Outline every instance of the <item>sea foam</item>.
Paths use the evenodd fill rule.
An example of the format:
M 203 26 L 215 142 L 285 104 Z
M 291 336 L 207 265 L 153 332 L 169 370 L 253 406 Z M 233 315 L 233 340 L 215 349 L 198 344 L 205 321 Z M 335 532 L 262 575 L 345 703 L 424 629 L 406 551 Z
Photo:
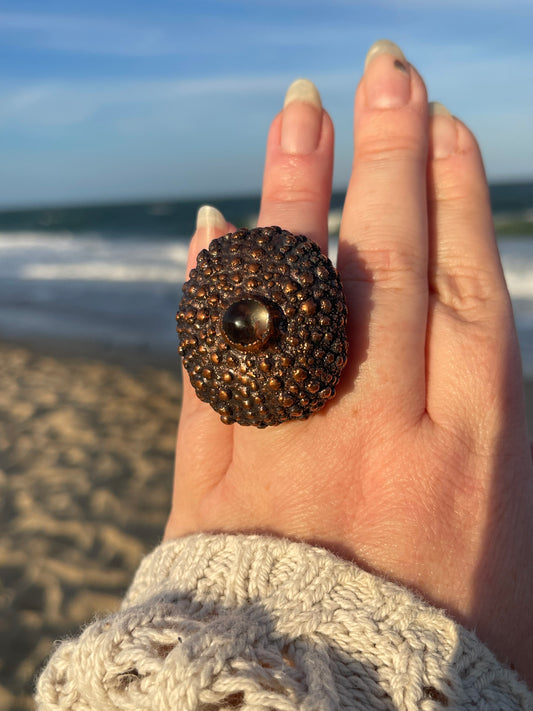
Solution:
M 36 232 L 0 232 L 0 335 L 6 337 L 28 333 L 34 336 L 89 338 L 119 345 L 137 345 L 174 352 L 176 343 L 173 321 L 186 273 L 189 237 L 147 238 L 112 237 L 101 233 Z M 512 299 L 526 373 L 533 376 L 533 238 L 501 238 L 499 246 L 507 283 Z M 330 243 L 330 255 L 335 263 L 338 243 L 334 238 Z

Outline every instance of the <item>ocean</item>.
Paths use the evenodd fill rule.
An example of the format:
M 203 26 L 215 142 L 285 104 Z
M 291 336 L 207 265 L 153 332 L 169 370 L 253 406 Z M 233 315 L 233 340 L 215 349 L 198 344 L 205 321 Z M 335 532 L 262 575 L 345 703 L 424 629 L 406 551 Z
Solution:
M 71 342 L 89 350 L 101 348 L 118 354 L 126 348 L 148 359 L 176 360 L 175 314 L 185 273 L 188 243 L 194 227 L 197 208 L 207 200 L 162 200 L 119 204 L 8 210 L 0 211 L 0 338 L 20 341 Z M 525 374 L 533 378 L 533 181 L 491 185 L 491 198 L 500 251 L 517 321 Z M 259 207 L 259 196 L 211 200 L 232 223 L 241 226 L 254 226 Z M 332 200 L 329 222 L 333 254 L 335 249 L 344 194 L 335 193 Z

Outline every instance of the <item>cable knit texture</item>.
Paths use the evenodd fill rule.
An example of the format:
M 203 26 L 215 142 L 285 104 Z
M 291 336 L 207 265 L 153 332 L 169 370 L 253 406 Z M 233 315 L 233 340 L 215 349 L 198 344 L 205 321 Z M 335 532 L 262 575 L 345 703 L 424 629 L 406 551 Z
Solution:
M 78 639 L 65 641 L 58 647 L 37 683 L 38 711 L 67 710 L 128 711 L 335 711 L 340 709 L 394 711 L 469 709 L 479 711 L 533 710 L 533 694 L 469 632 L 407 590 L 372 575 L 320 548 L 268 537 L 202 534 L 164 543 L 142 561 L 120 612 L 89 625 Z

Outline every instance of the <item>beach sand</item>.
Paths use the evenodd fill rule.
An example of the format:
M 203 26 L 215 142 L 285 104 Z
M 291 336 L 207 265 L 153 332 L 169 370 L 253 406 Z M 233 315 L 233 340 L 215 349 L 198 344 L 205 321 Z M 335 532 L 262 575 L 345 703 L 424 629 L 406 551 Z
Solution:
M 92 358 L 39 354 L 27 348 L 0 343 L 0 711 L 20 711 L 34 708 L 31 698 L 35 674 L 50 653 L 54 641 L 74 632 L 96 614 L 116 610 L 141 557 L 160 541 L 170 503 L 176 429 L 179 413 L 180 386 L 177 363 L 167 367 L 143 367 L 139 358 L 125 357 L 126 367 Z
M 175 437 L 179 411 L 180 386 L 177 363 L 152 360 L 150 367 L 139 354 L 105 354 L 105 358 L 83 357 L 64 346 L 34 349 L 0 342 L 0 630 L 0 711 L 25 711 L 34 708 L 31 698 L 35 675 L 52 650 L 53 642 L 75 632 L 95 615 L 116 610 L 141 557 L 160 541 L 170 504 Z M 533 430 L 533 384 L 525 383 L 531 433 Z

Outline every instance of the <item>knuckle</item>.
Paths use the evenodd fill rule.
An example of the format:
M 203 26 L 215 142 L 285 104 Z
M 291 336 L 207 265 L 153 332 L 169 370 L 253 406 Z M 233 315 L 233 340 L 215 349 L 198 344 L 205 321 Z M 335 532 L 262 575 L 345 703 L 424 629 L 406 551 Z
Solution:
M 456 313 L 469 320 L 478 320 L 485 314 L 492 316 L 495 304 L 499 302 L 507 303 L 508 297 L 504 282 L 496 280 L 493 271 L 484 271 L 477 265 L 462 264 L 453 266 L 453 271 L 441 269 L 437 271 L 433 280 L 432 287 L 441 302 Z
M 400 122 L 379 116 L 362 128 L 356 139 L 355 152 L 355 160 L 369 160 L 373 161 L 388 160 L 392 158 L 403 159 L 414 156 L 423 157 L 425 150 L 425 143 L 420 137 L 424 135 L 420 129 L 419 122 Z
M 364 142 L 356 148 L 354 155 L 354 162 L 359 163 L 364 162 L 381 163 L 388 165 L 392 162 L 404 162 L 411 159 L 418 154 L 417 147 L 413 145 L 407 140 L 398 140 L 398 136 L 393 140 L 389 140 L 385 137 L 379 136 L 372 140 Z
M 357 248 L 357 254 L 346 260 L 342 266 L 343 279 L 373 283 L 379 283 L 392 289 L 404 287 L 407 282 L 411 283 L 420 279 L 427 280 L 426 270 L 422 268 L 420 254 L 404 246 L 381 244 L 380 246 L 361 248 Z
M 480 187 L 472 181 L 465 180 L 465 176 L 456 172 L 449 171 L 450 175 L 440 174 L 438 181 L 434 181 L 428 193 L 428 204 L 433 211 L 440 210 L 447 215 L 449 221 L 473 217 L 479 213 L 479 206 L 488 204 L 488 193 L 484 186 Z
M 297 204 L 308 205 L 319 204 L 323 202 L 323 195 L 322 186 L 310 181 L 300 180 L 295 176 L 285 176 L 284 180 L 279 180 L 274 184 L 269 187 L 268 191 L 264 191 L 263 201 L 271 205 L 282 208 L 286 205 L 292 205 Z
M 315 171 L 311 169 L 307 162 L 299 157 L 291 157 L 273 169 L 265 182 L 263 193 L 263 200 L 269 203 L 282 205 L 286 203 L 315 203 L 323 200 L 324 186 L 324 181 L 317 178 Z
M 283 209 L 284 207 L 297 204 L 302 206 L 319 204 L 322 200 L 322 194 L 311 186 L 297 185 L 293 185 L 289 188 L 284 188 L 280 187 L 271 191 L 264 196 L 264 200 L 273 207 Z

